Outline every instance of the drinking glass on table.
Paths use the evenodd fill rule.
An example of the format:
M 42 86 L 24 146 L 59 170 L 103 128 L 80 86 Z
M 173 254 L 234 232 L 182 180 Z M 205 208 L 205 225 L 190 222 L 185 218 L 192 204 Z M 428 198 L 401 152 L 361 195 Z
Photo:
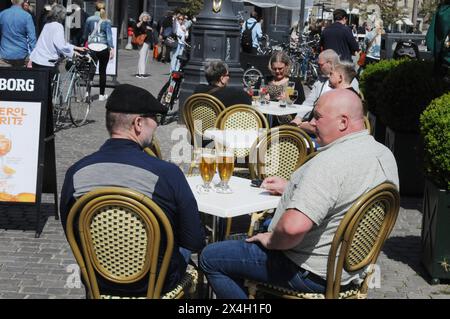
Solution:
M 260 101 L 260 90 L 258 89 L 254 89 L 253 91 L 252 100 L 254 105 L 257 106 L 259 101 Z
M 289 95 L 288 98 L 290 102 L 290 105 L 294 104 L 298 97 L 298 92 L 297 90 L 293 90 Z
M 198 185 L 197 188 L 200 192 L 208 192 L 212 189 L 210 185 L 215 173 L 216 169 L 216 161 L 215 154 L 214 150 L 202 150 L 199 161 L 199 168 L 201 177 L 203 181 L 203 185 Z
M 234 167 L 234 153 L 230 150 L 217 153 L 217 166 L 219 174 L 221 181 L 216 187 L 216 191 L 219 193 L 232 193 L 231 188 L 227 185 L 233 173 Z

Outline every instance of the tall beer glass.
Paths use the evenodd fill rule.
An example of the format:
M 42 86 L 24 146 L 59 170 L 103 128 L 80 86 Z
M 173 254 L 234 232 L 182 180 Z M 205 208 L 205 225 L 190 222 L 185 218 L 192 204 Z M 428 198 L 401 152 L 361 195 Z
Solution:
M 221 181 L 216 189 L 217 193 L 232 193 L 232 191 L 228 184 L 229 181 L 233 173 L 234 167 L 234 153 L 228 150 L 226 151 L 222 151 L 217 154 L 217 163 L 219 175 Z
M 208 192 L 212 189 L 210 185 L 215 173 L 216 169 L 216 160 L 215 155 L 213 150 L 203 150 L 200 157 L 199 168 L 201 176 L 203 181 L 203 185 L 199 185 L 199 190 L 204 192 Z

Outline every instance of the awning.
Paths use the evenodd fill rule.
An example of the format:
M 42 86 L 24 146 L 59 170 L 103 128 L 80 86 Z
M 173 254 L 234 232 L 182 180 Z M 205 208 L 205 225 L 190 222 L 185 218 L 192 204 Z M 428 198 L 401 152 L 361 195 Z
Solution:
M 231 0 L 234 2 L 247 2 L 262 8 L 277 7 L 285 9 L 294 10 L 300 10 L 301 0 Z M 305 3 L 305 8 L 310 8 L 313 4 L 313 0 L 306 0 Z

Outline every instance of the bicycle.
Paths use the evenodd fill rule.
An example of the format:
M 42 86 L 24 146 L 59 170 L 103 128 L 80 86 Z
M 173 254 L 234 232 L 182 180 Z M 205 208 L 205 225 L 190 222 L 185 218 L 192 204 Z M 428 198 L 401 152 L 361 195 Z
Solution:
M 170 73 L 169 79 L 163 86 L 158 94 L 158 100 L 161 104 L 167 108 L 168 112 L 167 114 L 162 116 L 160 121 L 161 125 L 164 125 L 167 116 L 172 116 L 176 115 L 178 111 L 172 112 L 174 106 L 179 97 L 180 90 L 181 84 L 184 78 L 184 74 L 183 69 L 189 60 L 189 55 L 191 46 L 184 41 L 185 48 L 182 55 L 175 57 L 180 60 L 180 67 L 178 71 L 174 71 Z
M 67 117 L 69 117 L 72 124 L 78 127 L 85 123 L 90 110 L 91 99 L 90 95 L 91 85 L 89 78 L 90 67 L 95 63 L 89 53 L 85 53 L 75 57 L 71 60 L 67 60 L 66 67 L 67 72 L 64 75 L 59 72 L 54 75 L 52 82 L 52 92 L 53 114 L 54 130 L 56 131 L 63 127 Z M 66 59 L 62 58 L 55 60 L 49 60 L 49 62 L 56 63 L 57 68 Z

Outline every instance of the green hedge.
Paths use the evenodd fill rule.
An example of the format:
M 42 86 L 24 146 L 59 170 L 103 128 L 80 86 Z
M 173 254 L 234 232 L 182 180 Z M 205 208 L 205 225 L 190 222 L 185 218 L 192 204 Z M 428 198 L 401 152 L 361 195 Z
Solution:
M 439 188 L 450 190 L 450 92 L 431 102 L 420 117 L 421 133 L 424 139 L 425 159 L 425 173 Z
M 385 125 L 398 132 L 415 133 L 419 133 L 419 119 L 420 115 L 433 99 L 439 97 L 448 90 L 444 81 L 436 76 L 433 71 L 433 62 L 429 61 L 421 61 L 412 60 L 396 65 L 386 76 L 382 82 L 382 87 L 377 100 L 377 113 Z
M 376 63 L 367 65 L 362 74 L 360 80 L 360 88 L 364 96 L 367 106 L 368 110 L 374 114 L 378 116 L 380 108 L 377 103 L 383 91 L 383 80 L 395 67 L 404 62 L 408 60 L 405 59 L 399 60 L 381 60 Z

